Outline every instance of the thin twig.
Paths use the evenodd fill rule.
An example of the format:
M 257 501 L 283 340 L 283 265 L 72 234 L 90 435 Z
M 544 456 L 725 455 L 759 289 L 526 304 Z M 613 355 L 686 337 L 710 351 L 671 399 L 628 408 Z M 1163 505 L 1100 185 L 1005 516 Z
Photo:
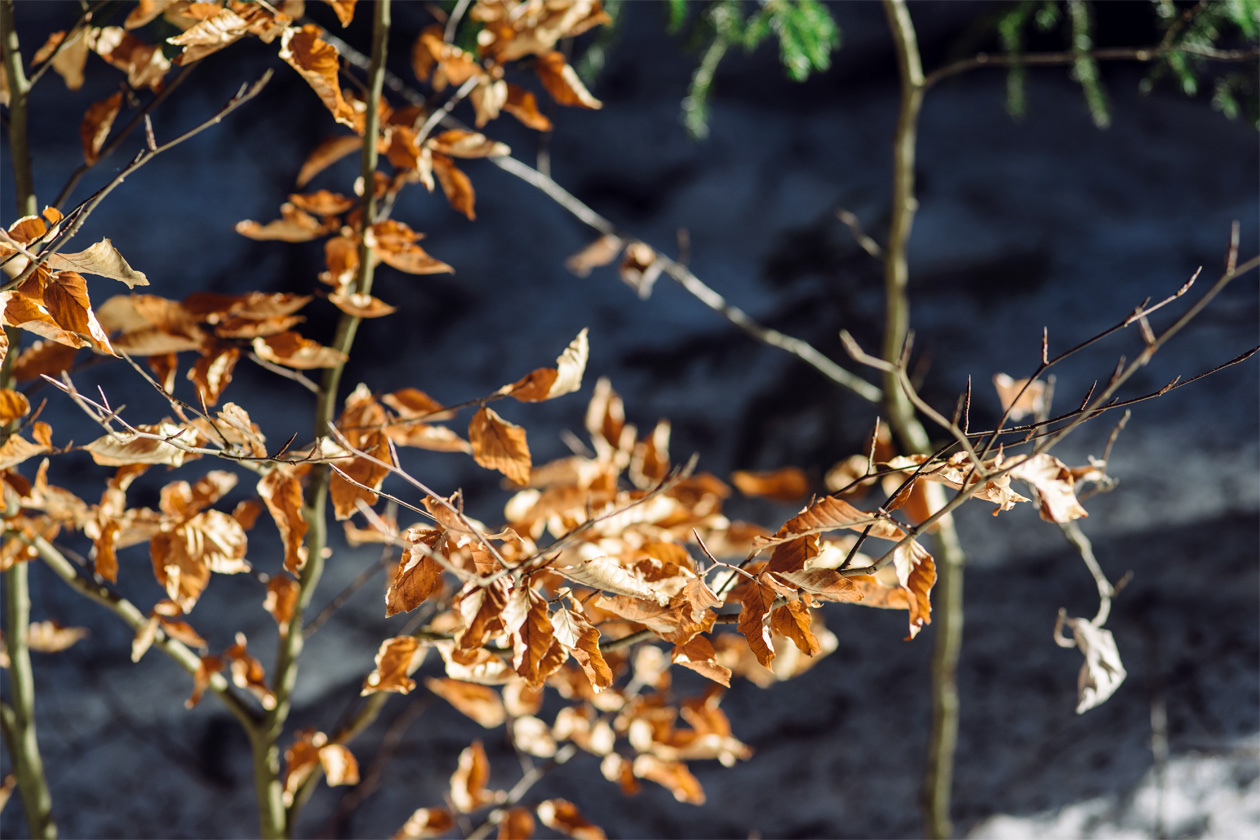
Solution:
M 837 217 L 850 231 L 859 247 L 874 259 L 883 261 L 885 257 L 883 248 L 872 237 L 865 233 L 857 216 L 853 212 L 842 208 L 835 213 Z
M 52 256 L 60 251 L 78 232 L 87 219 L 112 191 L 122 184 L 125 179 L 156 157 L 215 125 L 259 94 L 272 77 L 272 70 L 267 70 L 260 79 L 251 85 L 242 85 L 237 94 L 212 117 L 155 149 L 143 149 L 107 184 L 67 214 L 50 233 L 55 234 L 49 244 L 41 250 L 39 260 L 33 261 L 15 278 L 0 287 L 0 291 L 7 291 L 17 287 L 29 277 Z
M 995 55 L 984 53 L 942 67 L 927 75 L 924 80 L 924 87 L 929 88 L 947 78 L 969 70 L 987 67 L 1008 67 L 1018 65 L 1044 66 L 1073 64 L 1083 57 L 1096 61 L 1135 61 L 1141 63 L 1151 62 L 1175 52 L 1182 52 L 1222 62 L 1236 62 L 1253 60 L 1260 56 L 1260 48 L 1229 50 L 1221 50 L 1184 44 L 1175 46 L 1162 44 L 1148 47 L 1132 48 L 1105 48 L 1087 51 L 1073 51 L 1034 53 L 1026 53 L 1018 55 Z
M 730 304 L 716 291 L 704 283 L 680 262 L 666 257 L 658 251 L 657 260 L 667 274 L 708 307 L 759 341 L 794 355 L 833 382 L 852 391 L 869 402 L 878 403 L 882 396 L 879 388 L 842 368 L 807 342 L 784 334 L 760 324 L 740 309 Z M 549 177 L 527 164 L 508 155 L 487 158 L 491 163 L 540 190 L 577 219 L 601 234 L 615 236 L 625 241 L 641 241 L 636 237 L 620 233 L 613 223 L 579 200 Z M 426 105 L 425 99 L 400 78 L 389 73 L 387 80 L 391 89 L 414 105 Z M 347 43 L 326 32 L 323 38 L 338 48 L 340 54 L 353 64 L 362 67 L 366 65 L 366 57 Z M 467 126 L 448 115 L 441 119 L 441 124 L 454 129 L 467 130 Z

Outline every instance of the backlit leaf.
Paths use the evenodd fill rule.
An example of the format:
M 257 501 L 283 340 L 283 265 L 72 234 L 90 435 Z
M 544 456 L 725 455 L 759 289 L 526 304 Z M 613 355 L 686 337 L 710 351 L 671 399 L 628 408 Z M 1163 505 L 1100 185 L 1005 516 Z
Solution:
M 27 414 L 31 408 L 26 396 L 20 392 L 9 388 L 0 389 L 0 425 L 19 419 Z
M 302 492 L 300 482 L 291 467 L 276 465 L 258 481 L 257 490 L 276 524 L 285 547 L 284 567 L 295 575 L 304 567 L 307 559 L 307 548 L 304 541 L 309 524 L 302 513 Z
M 419 641 L 411 636 L 400 636 L 383 641 L 375 657 L 376 668 L 365 678 L 361 691 L 362 696 L 382 691 L 408 694 L 415 688 L 415 682 L 408 676 L 419 648 Z
M 364 130 L 365 116 L 343 97 L 338 78 L 340 58 L 336 48 L 321 40 L 319 27 L 309 24 L 299 28 L 286 29 L 281 38 L 281 58 L 297 70 L 318 95 L 338 123 L 348 126 L 361 135 Z
M 122 103 L 122 91 L 91 105 L 85 113 L 80 129 L 80 134 L 86 163 L 90 166 L 95 164 L 99 158 L 99 153 L 108 136 Z
M 752 651 L 762 665 L 767 668 L 771 667 L 775 654 L 767 619 L 770 609 L 778 595 L 772 587 L 763 584 L 758 580 L 751 582 L 746 590 L 737 626 L 739 632 L 745 636 Z
M 583 328 L 557 360 L 557 368 L 539 368 L 507 388 L 506 392 L 521 402 L 536 402 L 555 398 L 576 391 L 580 388 L 589 352 L 587 329 Z
M 500 821 L 497 836 L 498 840 L 528 840 L 532 837 L 535 825 L 533 815 L 528 809 L 521 807 L 514 807 L 507 810 Z
M 551 131 L 552 123 L 539 109 L 536 97 L 529 91 L 512 84 L 506 84 L 506 98 L 502 108 L 512 115 L 523 124 L 528 127 L 539 131 Z
M 91 634 L 87 628 L 79 627 L 66 627 L 55 621 L 31 622 L 29 626 L 28 645 L 31 651 L 43 653 L 54 653 L 67 649 Z
M 411 545 L 405 550 L 386 595 L 386 617 L 414 609 L 430 597 L 440 587 L 442 568 L 431 556 L 438 532 L 429 532 L 433 536 L 427 539 L 415 529 L 409 529 L 405 538 Z
M 146 275 L 132 268 L 113 245 L 110 239 L 105 238 L 83 251 L 69 254 L 55 254 L 50 257 L 47 264 L 51 269 L 68 269 L 84 274 L 89 274 L 117 280 L 124 283 L 130 288 L 149 285 Z
M 784 502 L 796 502 L 809 493 L 809 482 L 803 471 L 794 467 L 786 467 L 775 471 L 761 472 L 737 471 L 731 474 L 732 483 L 746 496 L 762 497 Z
M 815 656 L 821 649 L 817 639 L 811 631 L 811 610 L 800 600 L 792 601 L 772 611 L 770 621 L 771 629 L 792 641 L 801 652 L 809 656 Z
M 299 593 L 299 583 L 292 578 L 281 575 L 275 575 L 267 582 L 267 593 L 264 600 L 264 607 L 273 617 L 277 622 L 279 634 L 282 638 L 287 636 Z
M 718 663 L 716 653 L 710 640 L 701 634 L 682 644 L 676 645 L 671 653 L 671 661 L 696 672 L 709 679 L 729 688 L 730 684 L 731 670 Z
M 267 361 L 287 367 L 298 369 L 314 369 L 331 367 L 346 360 L 346 355 L 330 347 L 326 347 L 306 338 L 295 332 L 289 331 L 265 337 L 254 338 L 252 348 L 257 355 Z
M 523 485 L 528 484 L 531 466 L 531 458 L 526 439 L 526 432 L 522 427 L 508 422 L 491 409 L 483 406 L 472 419 L 469 429 L 469 439 L 476 462 L 485 468 L 499 471 L 515 484 Z
M 552 51 L 539 56 L 536 61 L 535 70 L 546 91 L 558 104 L 593 109 L 602 109 L 602 103 L 590 94 L 560 51 Z
M 498 792 L 487 791 L 486 786 L 489 780 L 489 765 L 482 743 L 478 740 L 461 752 L 457 768 L 450 781 L 450 799 L 460 813 L 469 813 L 495 801 L 498 797 Z
M 454 825 L 454 819 L 450 811 L 444 808 L 422 808 L 415 811 L 399 831 L 394 834 L 391 840 L 423 840 L 427 838 L 439 837 L 452 829 Z
M 597 692 L 609 687 L 613 680 L 613 675 L 599 648 L 599 631 L 588 622 L 584 614 L 575 609 L 559 609 L 550 617 L 556 639 L 567 649 L 582 668 L 591 684 Z
M 511 593 L 502 611 L 502 622 L 511 642 L 513 666 L 517 673 L 533 686 L 539 686 L 548 674 L 543 672 L 543 663 L 555 639 L 555 631 L 549 618 L 547 603 L 528 586 L 519 586 Z
M 493 729 L 502 725 L 506 720 L 506 713 L 499 693 L 488 686 L 449 679 L 426 678 L 425 683 L 428 689 L 448 702 L 463 714 L 488 729 Z
M 653 755 L 645 753 L 635 757 L 633 764 L 633 772 L 636 777 L 647 779 L 667 788 L 677 801 L 697 805 L 704 804 L 706 798 L 701 785 L 683 762 L 663 760 Z
M 544 825 L 576 840 L 607 840 L 603 830 L 586 820 L 575 805 L 570 801 L 558 798 L 545 800 L 536 806 L 536 812 Z
M 470 180 L 454 163 L 451 157 L 435 152 L 431 156 L 434 173 L 452 208 L 464 215 L 471 220 L 475 219 L 474 205 L 475 201 L 475 193 Z

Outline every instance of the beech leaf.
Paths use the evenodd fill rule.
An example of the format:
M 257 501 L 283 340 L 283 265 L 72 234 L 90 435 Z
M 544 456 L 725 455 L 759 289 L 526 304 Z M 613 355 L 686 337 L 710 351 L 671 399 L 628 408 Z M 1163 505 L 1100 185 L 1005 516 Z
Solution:
M 567 649 L 582 668 L 595 691 L 598 692 L 612 685 L 613 674 L 598 646 L 599 633 L 577 609 L 561 609 L 550 617 L 556 639 Z
M 411 636 L 401 636 L 384 640 L 381 644 L 375 657 L 376 668 L 366 677 L 361 690 L 362 696 L 384 691 L 407 694 L 415 688 L 415 681 L 408 677 L 419 649 L 419 640 Z
M 364 131 L 365 115 L 343 97 L 338 78 L 340 59 L 337 49 L 319 38 L 320 28 L 309 24 L 299 28 L 287 28 L 281 37 L 280 57 L 297 71 L 315 91 L 338 123 L 348 126 L 361 135 Z
M 425 684 L 428 689 L 448 702 L 463 714 L 489 730 L 502 725 L 506 720 L 506 714 L 500 694 L 488 686 L 451 679 L 426 678 Z
M 87 109 L 80 127 L 80 133 L 86 164 L 92 167 L 99 159 L 99 154 L 109 134 L 122 103 L 122 91 L 93 104 Z
M 584 327 L 557 360 L 557 368 L 539 368 L 502 391 L 522 402 L 537 402 L 556 398 L 579 390 L 589 354 L 588 329 Z
M 562 53 L 558 51 L 552 51 L 538 56 L 535 67 L 535 71 L 547 92 L 558 104 L 593 109 L 602 109 L 602 103 L 590 94 Z
M 472 447 L 474 460 L 483 467 L 501 472 L 511 481 L 522 486 L 528 483 L 531 469 L 531 458 L 526 439 L 526 432 L 522 427 L 506 421 L 490 408 L 483 406 L 472 419 L 469 429 L 469 441 Z

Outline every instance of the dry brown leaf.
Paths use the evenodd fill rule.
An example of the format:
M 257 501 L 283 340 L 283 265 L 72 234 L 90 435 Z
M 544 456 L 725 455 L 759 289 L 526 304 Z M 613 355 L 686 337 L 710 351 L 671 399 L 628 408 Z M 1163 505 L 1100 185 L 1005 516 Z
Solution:
M 84 274 L 90 274 L 117 280 L 126 284 L 130 288 L 150 285 L 146 275 L 132 268 L 113 245 L 110 239 L 105 238 L 83 251 L 69 254 L 53 254 L 46 265 L 53 269 L 68 269 Z
M 425 144 L 434 151 L 451 157 L 466 158 L 479 158 L 495 156 L 504 156 L 510 154 L 510 148 L 505 144 L 491 140 L 481 133 L 465 130 L 447 130 L 429 139 Z
M 593 268 L 604 266 L 612 262 L 622 250 L 624 240 L 611 234 L 605 234 L 566 260 L 566 268 L 580 277 L 587 277 Z
M 224 652 L 222 656 L 227 661 L 233 682 L 237 687 L 251 692 L 258 698 L 264 709 L 270 710 L 275 708 L 277 700 L 274 694 L 266 685 L 265 673 L 261 664 L 258 660 L 247 653 L 247 644 L 245 634 L 237 632 L 235 639 L 235 643 Z
M 280 207 L 281 218 L 262 225 L 252 220 L 245 220 L 237 223 L 234 228 L 237 233 L 255 240 L 264 241 L 306 242 L 328 233 L 336 229 L 335 223 L 331 224 L 324 222 L 290 202 L 286 202 Z
M 105 27 L 91 31 L 89 38 L 90 47 L 111 65 L 127 73 L 129 85 L 134 88 L 148 87 L 156 92 L 160 90 L 164 76 L 171 66 L 159 46 L 146 44 L 120 27 Z
M 677 801 L 697 805 L 704 804 L 706 797 L 699 782 L 691 773 L 682 761 L 666 761 L 645 752 L 635 757 L 633 764 L 633 772 L 634 776 L 652 781 L 668 789 Z
M 671 597 L 655 589 L 645 581 L 636 576 L 611 557 L 600 556 L 591 558 L 572 566 L 553 568 L 555 572 L 574 582 L 600 590 L 654 601 L 661 606 L 668 604 Z
M 46 653 L 54 653 L 67 649 L 91 634 L 87 628 L 79 627 L 66 627 L 55 621 L 30 622 L 29 628 L 28 645 L 31 651 Z
M 99 159 L 99 154 L 109 134 L 122 103 L 122 95 L 121 91 L 105 99 L 92 104 L 86 111 L 80 127 L 80 134 L 86 164 L 92 167 Z
M 552 131 L 552 123 L 539 109 L 536 97 L 529 91 L 509 83 L 506 87 L 506 95 L 501 110 L 506 110 L 525 126 L 540 131 Z
M 433 88 L 440 93 L 448 85 L 458 86 L 470 79 L 484 74 L 483 70 L 471 55 L 458 47 L 445 43 L 443 26 L 431 24 L 423 30 L 412 47 L 411 56 L 412 67 L 417 79 L 423 82 L 428 81 L 431 73 Z
M 342 311 L 353 316 L 366 319 L 382 317 L 397 312 L 397 307 L 390 305 L 371 295 L 355 293 L 335 293 L 328 296 L 329 301 Z
M 52 275 L 44 289 L 42 302 L 50 318 L 59 328 L 77 336 L 101 352 L 116 356 L 105 331 L 92 310 L 84 277 L 73 271 L 61 271 Z
M 337 16 L 339 21 L 343 27 L 346 27 L 352 22 L 356 6 L 357 0 L 325 0 L 333 9 Z
M 498 840 L 528 840 L 532 837 L 535 825 L 533 815 L 528 809 L 521 807 L 512 807 L 503 814 L 497 835 Z
M 789 602 L 771 612 L 770 626 L 773 631 L 791 640 L 801 652 L 809 656 L 815 656 L 821 649 L 818 640 L 811 631 L 811 610 L 800 600 Z
M 439 837 L 452 829 L 454 825 L 454 817 L 447 808 L 421 808 L 414 812 L 400 830 L 393 835 L 391 840 L 423 840 L 427 838 Z
M 321 30 L 316 26 L 307 24 L 299 29 L 287 28 L 281 37 L 281 58 L 292 66 L 312 87 L 338 123 L 348 126 L 361 136 L 364 130 L 365 115 L 343 96 L 338 79 L 340 59 L 337 49 L 319 38 Z
M 793 571 L 779 571 L 771 570 L 773 575 L 808 593 L 817 599 L 844 602 L 861 600 L 862 593 L 851 580 L 833 569 L 821 568 L 813 568 Z
M 226 387 L 230 384 L 235 366 L 240 357 L 240 350 L 235 346 L 217 343 L 214 347 L 198 358 L 193 367 L 188 371 L 187 378 L 194 384 L 203 403 L 207 406 L 216 405 Z
M 68 90 L 76 91 L 82 87 L 84 80 L 84 69 L 89 50 L 89 27 L 81 27 L 71 33 L 69 42 L 65 42 L 66 31 L 53 32 L 48 40 L 32 57 L 32 65 L 40 64 L 51 56 L 53 69 L 63 80 Z
M 451 679 L 426 678 L 425 683 L 428 689 L 448 702 L 463 714 L 488 729 L 499 728 L 506 720 L 506 713 L 499 693 L 488 686 Z
M 550 617 L 556 640 L 567 649 L 582 668 L 595 691 L 598 692 L 612 685 L 613 677 L 612 672 L 599 648 L 599 631 L 591 625 L 578 606 L 573 609 L 560 609 Z
M 461 752 L 457 768 L 450 781 L 450 799 L 460 813 L 469 813 L 497 800 L 500 792 L 486 791 L 486 785 L 489 780 L 489 765 L 482 743 L 478 740 Z
M 247 34 L 249 23 L 230 8 L 222 8 L 212 16 L 201 21 L 177 36 L 167 39 L 167 43 L 185 48 L 176 59 L 177 64 L 186 65 L 201 59 L 228 46 Z
M 930 593 L 936 581 L 937 576 L 934 558 L 913 540 L 894 549 L 893 563 L 899 582 L 908 595 L 909 625 L 909 635 L 906 640 L 914 638 L 922 628 L 931 621 Z
M 126 432 L 103 436 L 83 447 L 97 464 L 105 466 L 121 466 L 129 464 L 161 464 L 180 467 L 189 453 L 168 441 L 174 441 L 187 446 L 196 444 L 196 434 L 188 428 L 168 422 L 153 425 L 140 424 L 134 427 L 141 433 L 157 436 L 160 440 Z
M 0 470 L 5 470 L 17 466 L 32 457 L 49 451 L 50 447 L 38 443 L 34 443 L 17 434 L 13 434 L 0 447 Z
M 762 472 L 738 471 L 731 474 L 732 483 L 746 496 L 763 497 L 782 502 L 797 502 L 809 493 L 809 482 L 803 471 L 795 467 L 786 467 L 778 470 Z
M 483 406 L 472 419 L 469 429 L 469 441 L 472 447 L 474 460 L 483 467 L 501 472 L 511 481 L 518 485 L 528 485 L 531 466 L 531 458 L 524 429 L 505 420 L 490 408 Z
M 542 823 L 546 826 L 576 840 L 607 840 L 603 830 L 586 820 L 575 805 L 568 800 L 556 798 L 542 801 L 536 807 L 536 811 Z
M 1072 631 L 1074 642 L 1086 659 L 1078 675 L 1078 698 L 1077 715 L 1101 704 L 1110 698 L 1127 677 L 1127 673 L 1121 661 L 1113 635 L 1109 630 L 1098 626 L 1085 619 L 1066 619 L 1062 622 Z
M 767 624 L 767 617 L 771 607 L 778 596 L 775 589 L 757 580 L 750 582 L 744 594 L 743 603 L 737 625 L 739 631 L 747 640 L 750 648 L 762 665 L 769 669 L 775 656 L 770 630 Z
M 39 340 L 22 350 L 13 369 L 14 379 L 18 382 L 25 382 L 46 375 L 55 377 L 72 366 L 77 353 L 77 349 L 56 342 Z M 3 348 L 0 348 L 0 358 L 3 358 Z
M 535 67 L 535 71 L 547 92 L 558 104 L 593 109 L 602 109 L 602 103 L 590 94 L 560 51 L 552 51 L 538 56 Z
M 671 653 L 671 661 L 696 672 L 709 679 L 729 688 L 732 671 L 717 662 L 717 656 L 712 644 L 706 636 L 697 635 L 684 644 L 676 645 Z
M 0 392 L 0 425 L 7 424 L 24 416 L 30 411 L 30 405 L 26 396 L 20 392 L 9 388 L 2 388 Z
M 1060 460 L 1046 453 L 1039 453 L 1023 461 L 1010 472 L 1010 476 L 1027 482 L 1036 489 L 1040 497 L 1040 513 L 1043 520 L 1062 523 L 1089 516 L 1076 498 L 1072 471 Z
M 544 671 L 545 661 L 555 640 L 555 631 L 549 618 L 547 602 L 528 586 L 519 586 L 510 594 L 501 614 L 502 623 L 511 643 L 513 668 L 533 687 L 540 686 L 549 673 Z
M 305 187 L 318 173 L 339 160 L 360 150 L 362 146 L 362 139 L 357 136 L 334 136 L 321 141 L 309 154 L 300 169 L 295 183 L 298 188 Z
M 475 201 L 475 192 L 468 176 L 458 168 L 450 157 L 433 151 L 431 155 L 433 170 L 452 208 L 464 215 L 471 220 L 475 219 L 474 205 Z
M 330 743 L 319 749 L 319 760 L 325 774 L 326 781 L 329 786 L 352 785 L 359 784 L 359 771 L 357 761 L 348 748 L 341 744 Z
M 663 264 L 658 258 L 656 251 L 645 243 L 636 241 L 629 243 L 626 247 L 623 258 L 618 268 L 620 279 L 635 290 L 640 299 L 645 300 L 650 296 L 653 287 L 663 269 Z
M 308 524 L 302 512 L 302 491 L 300 482 L 292 467 L 277 465 L 258 481 L 257 490 L 276 524 L 285 546 L 284 567 L 296 576 L 305 565 L 308 556 L 305 541 Z
M 557 360 L 557 368 L 539 368 L 515 383 L 501 390 L 522 402 L 537 402 L 552 399 L 579 390 L 589 354 L 588 329 L 584 327 Z
M 386 595 L 386 617 L 414 609 L 430 597 L 441 585 L 442 567 L 430 556 L 441 533 L 436 531 L 421 533 L 419 529 L 411 528 L 404 537 L 411 544 L 404 551 Z
M 415 688 L 415 682 L 409 676 L 419 651 L 419 641 L 413 636 L 400 636 L 383 641 L 375 657 L 376 668 L 365 678 L 361 691 L 362 696 L 382 691 L 386 691 L 407 694 Z
M 300 588 L 296 580 L 282 575 L 275 575 L 267 582 L 267 592 L 264 602 L 264 609 L 273 616 L 277 623 L 279 631 L 279 635 L 283 638 L 288 636 L 290 625 L 299 594 Z
M 200 657 L 197 669 L 194 673 L 194 686 L 192 694 L 185 702 L 185 708 L 192 709 L 199 703 L 205 689 L 209 687 L 210 679 L 213 674 L 221 671 L 223 667 L 223 662 L 218 656 L 206 655 Z
M 284 750 L 285 770 L 282 779 L 283 799 L 286 807 L 291 806 L 298 790 L 319 765 L 319 748 L 327 743 L 327 735 L 307 728 L 296 733 L 294 743 Z
M 451 267 L 427 254 L 424 250 L 414 243 L 423 236 L 403 223 L 391 219 L 374 225 L 370 228 L 371 236 L 369 242 L 375 249 L 382 261 L 398 270 L 414 274 L 428 274 L 454 271 Z
M 252 348 L 257 355 L 267 361 L 287 367 L 298 369 L 311 369 L 331 367 L 346 360 L 346 355 L 332 348 L 324 346 L 305 338 L 296 332 L 289 331 L 270 336 L 255 338 L 252 343 Z
M 1009 410 L 1009 419 L 1015 423 L 1027 416 L 1040 414 L 1045 409 L 1045 396 L 1046 384 L 1042 381 L 1030 382 L 1027 378 L 1016 380 L 1004 373 L 993 374 L 992 380 L 1004 411 Z

